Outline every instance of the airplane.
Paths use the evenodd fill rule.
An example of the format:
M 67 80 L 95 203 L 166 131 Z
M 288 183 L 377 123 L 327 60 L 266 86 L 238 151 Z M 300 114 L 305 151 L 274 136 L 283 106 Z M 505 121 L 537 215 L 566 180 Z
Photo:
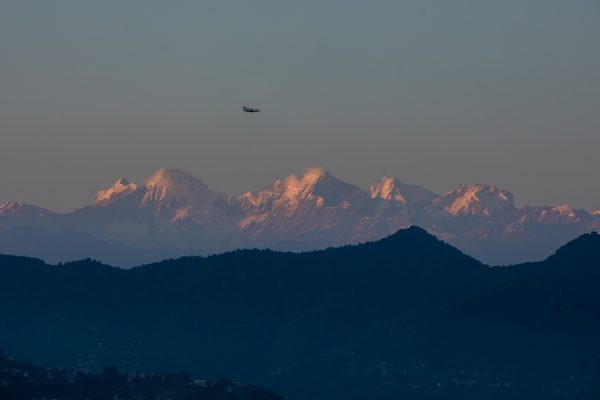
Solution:
M 242 107 L 244 112 L 253 113 L 260 112 L 260 109 L 247 107 L 244 106 Z

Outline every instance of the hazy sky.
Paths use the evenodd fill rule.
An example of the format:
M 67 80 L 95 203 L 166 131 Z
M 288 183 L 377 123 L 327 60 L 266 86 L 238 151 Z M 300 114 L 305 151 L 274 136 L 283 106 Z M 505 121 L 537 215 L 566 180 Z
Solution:
M 488 182 L 513 191 L 518 204 L 567 204 L 600 210 L 600 0 L 439 0 L 341 1 L 313 0 L 92 1 L 0 0 L 0 201 L 25 201 L 63 212 L 89 202 L 97 191 L 123 175 L 140 183 L 160 166 L 177 167 L 196 175 L 212 188 L 233 195 L 266 186 L 277 178 L 313 165 L 322 166 L 340 178 L 365 187 L 385 174 L 442 193 L 461 183 Z M 241 105 L 261 107 L 261 114 L 242 114 Z

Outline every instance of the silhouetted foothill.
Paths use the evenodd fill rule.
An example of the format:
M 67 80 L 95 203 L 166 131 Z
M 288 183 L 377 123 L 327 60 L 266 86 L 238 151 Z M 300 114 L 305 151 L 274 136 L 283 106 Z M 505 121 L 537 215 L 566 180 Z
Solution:
M 505 267 L 488 267 L 417 227 L 412 227 L 375 242 L 298 254 L 261 250 L 240 250 L 216 256 L 174 259 L 125 270 L 86 260 L 52 267 L 32 258 L 1 256 L 0 265 L 0 343 L 16 357 L 49 364 L 96 369 L 115 364 L 122 370 L 183 370 L 212 377 L 229 376 L 240 381 L 261 383 L 289 399 L 354 399 L 429 398 L 538 399 L 559 398 L 568 392 L 572 398 L 586 399 L 598 394 L 600 378 L 600 276 L 597 259 L 600 252 L 600 237 L 596 234 L 584 235 L 563 247 L 545 261 Z

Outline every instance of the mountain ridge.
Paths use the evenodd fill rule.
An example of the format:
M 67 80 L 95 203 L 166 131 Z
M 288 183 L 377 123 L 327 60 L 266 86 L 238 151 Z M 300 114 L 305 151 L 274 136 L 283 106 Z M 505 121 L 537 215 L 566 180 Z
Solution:
M 187 370 L 217 377 L 227 372 L 232 378 L 264 384 L 292 400 L 306 398 L 387 399 L 457 398 L 524 399 L 562 398 L 559 394 L 569 390 L 571 398 L 586 399 L 598 392 L 600 350 L 596 339 L 600 332 L 600 317 L 596 305 L 600 299 L 600 275 L 597 261 L 600 235 L 585 235 L 556 252 L 560 257 L 504 268 L 489 268 L 423 230 L 413 226 L 375 242 L 303 253 L 248 249 L 214 256 L 173 259 L 125 270 L 89 260 L 52 266 L 31 258 L 0 256 L 0 343 L 15 357 L 51 364 L 97 369 L 109 363 L 125 370 Z
M 143 184 L 136 184 L 122 177 L 110 187 L 99 191 L 90 205 L 61 215 L 35 206 L 6 203 L 0 207 L 0 231 L 7 232 L 17 228 L 46 229 L 47 235 L 66 230 L 89 235 L 103 242 L 153 251 L 163 248 L 179 249 L 179 255 L 216 253 L 237 248 L 254 247 L 299 251 L 344 245 L 379 239 L 411 225 L 419 225 L 465 252 L 490 264 L 508 264 L 545 258 L 555 248 L 583 233 L 600 229 L 600 214 L 574 209 L 568 205 L 517 208 L 512 193 L 489 184 L 462 185 L 439 196 L 419 186 L 405 184 L 396 178 L 384 177 L 367 190 L 340 180 L 324 169 L 313 167 L 298 175 L 292 174 L 262 189 L 233 197 L 212 190 L 200 180 L 181 170 L 160 168 Z M 30 244 L 4 243 L 0 242 L 0 251 L 19 254 L 36 246 Z M 64 248 L 64 259 L 50 261 L 67 261 L 71 258 L 70 249 Z M 40 252 L 31 255 L 45 256 Z

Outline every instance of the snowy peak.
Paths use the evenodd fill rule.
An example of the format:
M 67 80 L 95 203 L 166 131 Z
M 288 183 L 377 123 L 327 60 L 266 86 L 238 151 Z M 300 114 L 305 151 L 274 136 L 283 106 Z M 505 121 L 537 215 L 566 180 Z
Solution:
M 208 190 L 208 187 L 201 181 L 190 174 L 178 169 L 172 169 L 160 168 L 150 177 L 146 183 L 146 188 L 152 188 L 152 187 L 164 189 L 171 192 L 175 192 L 189 190 Z
M 292 240 L 296 237 L 302 236 L 311 237 L 320 231 L 337 237 L 340 243 L 348 243 L 354 231 L 347 226 L 357 222 L 357 215 L 373 211 L 369 203 L 373 202 L 368 193 L 358 187 L 340 180 L 322 168 L 309 168 L 300 176 L 293 174 L 282 180 L 278 180 L 271 186 L 259 191 L 246 193 L 239 197 L 240 204 L 246 215 L 238 224 L 239 228 L 254 237 L 270 237 L 274 240 Z M 336 230 L 332 227 L 344 225 L 345 229 Z M 349 240 L 341 240 L 342 236 Z
M 6 202 L 0 204 L 0 216 L 11 217 L 41 217 L 54 214 L 53 212 L 48 210 L 41 207 L 36 206 L 24 203 L 12 202 Z
M 397 179 L 389 177 L 383 177 L 380 181 L 375 184 L 370 186 L 370 192 L 371 198 L 380 198 L 386 200 L 393 200 L 406 205 L 407 201 L 399 189 L 397 183 L 398 183 Z
M 227 196 L 209 190 L 203 182 L 189 174 L 178 169 L 159 168 L 147 181 L 145 185 L 139 186 L 125 178 L 120 179 L 108 189 L 99 191 L 92 205 L 99 207 L 111 206 L 121 204 L 122 199 L 129 207 L 133 206 L 137 208 L 169 210 L 177 213 L 180 207 L 189 206 L 200 208 L 219 200 L 223 200 L 227 204 Z
M 0 204 L 0 215 L 12 215 L 16 214 L 20 210 L 22 206 L 20 203 L 16 202 L 6 202 L 2 204 Z
M 572 207 L 568 205 L 558 205 L 560 206 L 550 207 L 545 206 L 541 207 L 534 207 L 526 206 L 520 210 L 518 222 L 519 223 L 530 221 L 535 221 L 541 223 L 576 223 L 590 218 L 590 214 L 581 210 L 576 210 Z
M 364 191 L 356 186 L 342 181 L 338 179 L 328 172 L 321 168 L 309 168 L 300 179 L 294 175 L 290 175 L 284 182 L 285 196 L 291 199 L 300 199 L 315 198 L 319 200 L 319 204 L 329 206 L 354 199 L 368 197 Z
M 560 205 L 552 208 L 552 210 L 559 214 L 559 215 L 572 218 L 576 217 L 576 215 L 575 211 L 572 206 L 568 205 Z
M 213 194 L 203 182 L 191 175 L 178 169 L 171 169 L 161 168 L 152 175 L 148 180 L 146 184 L 146 192 L 142 201 L 142 205 L 146 205 L 152 203 L 160 203 L 166 201 L 174 201 L 180 203 L 194 203 L 198 201 L 202 202 L 204 198 Z
M 326 179 L 328 180 L 335 179 L 326 171 L 323 168 L 309 168 L 300 178 L 293 174 L 289 175 L 283 182 L 279 181 L 275 182 L 275 188 L 283 193 L 281 194 L 289 199 L 307 198 L 313 195 L 314 190 L 318 182 Z
M 127 196 L 136 191 L 138 187 L 136 184 L 131 182 L 125 178 L 121 178 L 114 184 L 109 188 L 98 192 L 95 199 L 93 203 L 94 206 L 105 206 L 112 203 L 117 200 Z
M 441 208 L 448 214 L 456 216 L 460 215 L 464 216 L 468 215 L 485 217 L 498 216 L 515 213 L 517 210 L 514 204 L 512 193 L 505 190 L 501 190 L 494 186 L 481 183 L 473 185 L 462 185 L 455 189 L 441 196 L 433 201 L 434 206 Z
M 188 188 L 193 187 L 200 187 L 206 190 L 208 187 L 201 181 L 190 174 L 179 169 L 174 169 L 160 168 L 150 177 L 146 183 L 146 187 L 163 187 L 169 190 L 179 187 L 181 188 L 186 187 Z
M 233 224 L 231 219 L 238 218 L 241 214 L 238 203 L 230 197 L 215 191 L 211 191 L 206 184 L 190 174 L 178 169 L 171 169 L 161 168 L 149 178 L 139 200 L 138 207 L 146 212 L 150 211 L 154 217 L 172 222 L 192 223 L 203 229 L 209 229 L 212 236 L 204 239 L 208 241 L 217 241 L 219 237 L 231 231 Z M 184 235 L 182 240 L 188 240 L 193 241 L 199 239 L 192 236 Z
M 249 192 L 239 197 L 244 209 L 256 212 L 265 212 L 274 208 L 284 208 L 289 212 L 294 211 L 300 204 L 311 203 L 318 208 L 323 207 L 335 206 L 341 204 L 351 204 L 356 200 L 369 198 L 368 194 L 358 187 L 342 181 L 338 179 L 324 169 L 316 167 L 307 169 L 302 176 L 292 174 L 283 180 L 277 180 L 272 186 L 257 192 Z
M 591 214 L 596 216 L 600 216 L 600 210 L 594 210 L 596 211 L 592 211 Z
M 399 202 L 403 204 L 412 203 L 430 202 L 438 196 L 432 192 L 420 186 L 406 184 L 400 181 L 396 178 L 384 176 L 381 180 L 369 188 L 371 198 L 390 200 Z
M 557 222 L 570 223 L 579 222 L 583 220 L 589 220 L 594 218 L 594 212 L 590 213 L 584 210 L 576 209 L 569 205 L 560 205 L 551 208 L 550 216 L 555 216 L 551 222 Z

